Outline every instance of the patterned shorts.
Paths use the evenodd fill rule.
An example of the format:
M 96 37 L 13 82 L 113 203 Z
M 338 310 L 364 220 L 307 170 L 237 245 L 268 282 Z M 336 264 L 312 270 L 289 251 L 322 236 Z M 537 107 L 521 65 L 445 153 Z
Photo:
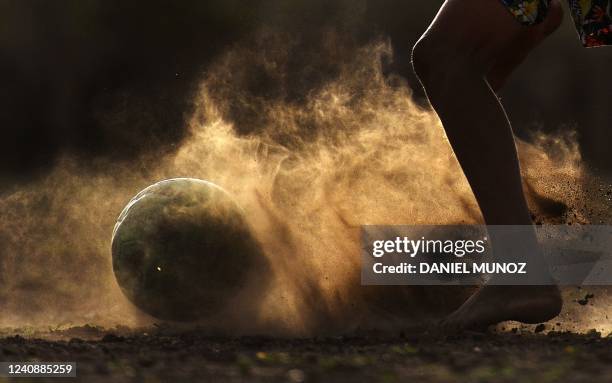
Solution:
M 610 0 L 568 0 L 574 22 L 582 43 L 586 47 L 592 47 L 606 45 L 612 45 L 612 16 Z M 522 25 L 534 25 L 542 21 L 546 16 L 548 9 L 551 0 L 501 0 L 502 2 L 518 20 Z

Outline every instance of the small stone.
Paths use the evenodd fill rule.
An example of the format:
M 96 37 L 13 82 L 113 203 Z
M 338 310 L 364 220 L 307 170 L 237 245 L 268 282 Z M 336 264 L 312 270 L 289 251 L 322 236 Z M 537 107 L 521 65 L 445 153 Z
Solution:
M 303 382 L 305 379 L 305 375 L 303 371 L 299 369 L 292 369 L 287 372 L 287 376 L 288 380 L 292 382 L 299 383 Z
M 587 293 L 584 297 L 584 298 L 577 301 L 580 305 L 584 305 L 583 306 L 588 304 L 590 299 L 594 298 L 594 294 Z

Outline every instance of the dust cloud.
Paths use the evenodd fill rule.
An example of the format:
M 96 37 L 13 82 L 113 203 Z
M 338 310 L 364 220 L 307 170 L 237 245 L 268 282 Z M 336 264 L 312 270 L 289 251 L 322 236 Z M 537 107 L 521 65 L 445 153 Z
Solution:
M 232 193 L 246 211 L 247 219 L 272 265 L 267 292 L 254 294 L 246 290 L 230 310 L 200 325 L 230 333 L 260 333 L 295 335 L 342 332 L 371 328 L 383 329 L 414 325 L 441 315 L 459 304 L 469 291 L 462 289 L 387 287 L 361 287 L 359 283 L 359 227 L 363 224 L 420 224 L 479 223 L 483 219 L 435 114 L 415 102 L 403 78 L 384 72 L 385 63 L 393 59 L 390 43 L 382 38 L 339 54 L 345 45 L 331 30 L 318 57 L 302 58 L 305 70 L 323 63 L 341 62 L 329 68 L 330 77 L 304 95 L 287 95 L 287 66 L 295 64 L 291 55 L 297 43 L 268 29 L 220 54 L 203 75 L 188 123 L 189 136 L 170 153 L 161 157 L 144 154 L 130 163 L 105 161 L 94 167 L 66 154 L 45 177 L 0 197 L 0 305 L 3 310 L 0 327 L 61 328 L 85 324 L 137 327 L 153 324 L 156 320 L 138 311 L 122 295 L 111 270 L 110 240 L 115 220 L 127 202 L 140 190 L 162 178 L 191 177 L 212 181 Z M 533 210 L 545 221 L 589 222 L 589 212 L 584 204 L 587 173 L 582 167 L 575 137 L 540 135 L 518 145 Z M 240 300 L 255 296 L 261 296 L 255 311 L 241 312 Z M 258 78 L 276 85 L 269 89 Z

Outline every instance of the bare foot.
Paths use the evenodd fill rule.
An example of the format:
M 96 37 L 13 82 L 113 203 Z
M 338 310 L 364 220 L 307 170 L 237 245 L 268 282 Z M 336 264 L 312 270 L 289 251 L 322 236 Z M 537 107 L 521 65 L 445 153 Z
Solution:
M 562 308 L 562 299 L 557 286 L 517 286 L 485 285 L 472 296 L 442 322 L 443 329 L 450 331 L 457 331 L 471 329 L 483 329 L 490 325 L 504 321 L 511 320 L 527 323 L 539 323 L 547 321 L 557 316 Z

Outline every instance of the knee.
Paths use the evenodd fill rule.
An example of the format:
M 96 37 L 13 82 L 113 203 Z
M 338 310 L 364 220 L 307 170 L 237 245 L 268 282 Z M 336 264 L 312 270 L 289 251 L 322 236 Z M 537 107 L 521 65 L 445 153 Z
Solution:
M 439 55 L 428 38 L 423 37 L 416 43 L 412 49 L 412 54 L 411 59 L 413 70 L 424 85 L 428 84 L 436 75 L 435 73 L 439 71 L 438 64 Z
M 416 43 L 412 50 L 412 65 L 415 72 L 422 84 L 428 91 L 433 90 L 441 86 L 446 86 L 447 82 L 472 75 L 479 76 L 479 72 L 483 72 L 481 62 L 477 52 L 470 53 L 470 50 L 452 46 L 443 40 L 438 42 L 425 36 Z

